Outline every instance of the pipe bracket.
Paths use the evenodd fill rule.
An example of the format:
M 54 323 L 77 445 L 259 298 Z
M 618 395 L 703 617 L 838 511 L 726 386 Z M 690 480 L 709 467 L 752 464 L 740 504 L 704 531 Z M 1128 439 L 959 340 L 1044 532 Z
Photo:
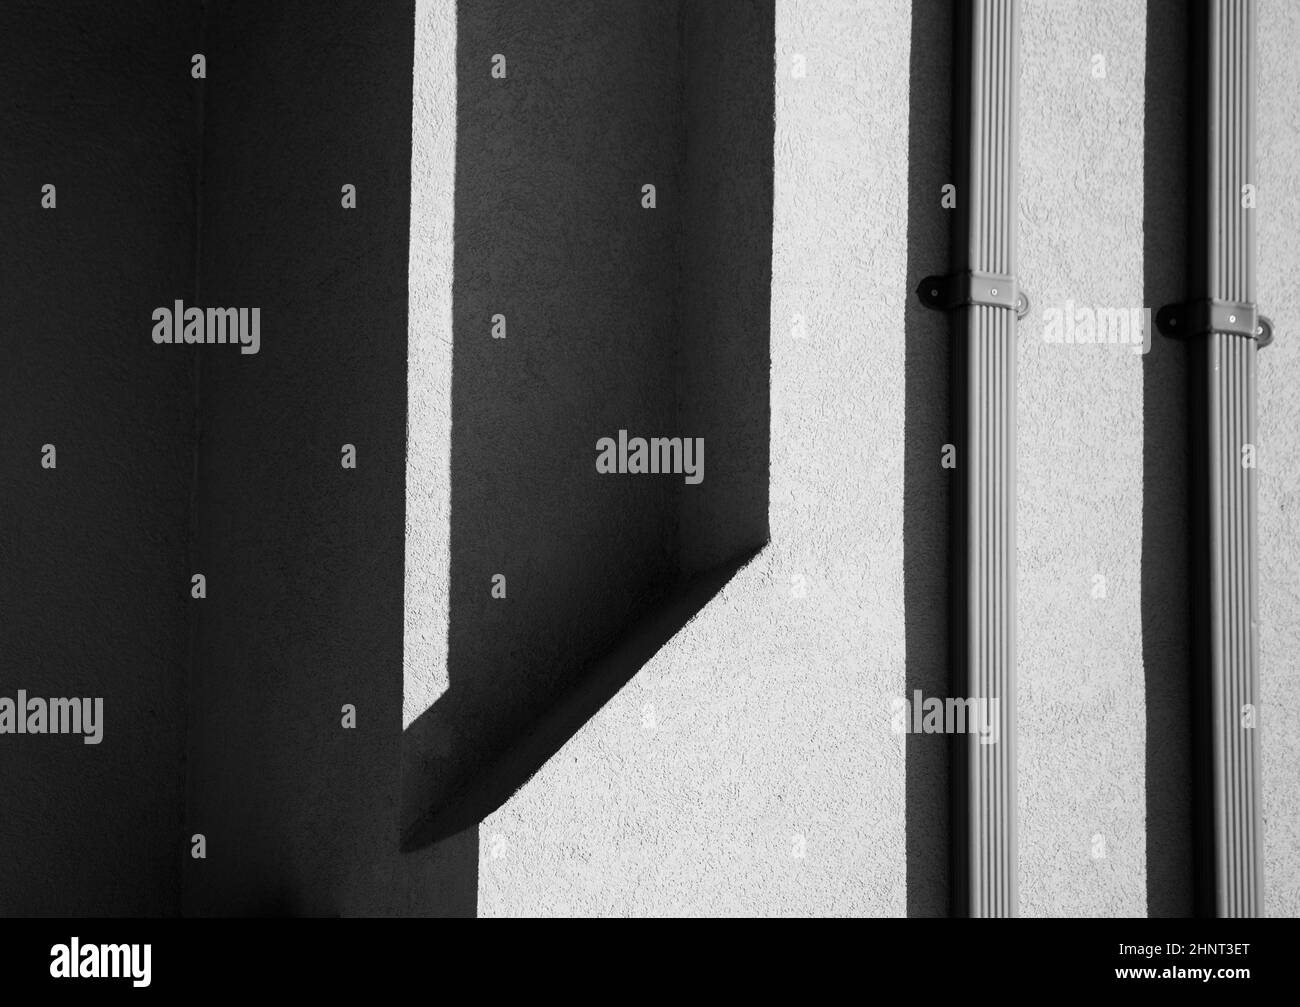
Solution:
M 1255 339 L 1260 349 L 1268 345 L 1273 341 L 1273 327 L 1270 319 L 1259 314 L 1256 304 L 1224 301 L 1214 299 L 1199 300 L 1165 305 L 1156 314 L 1156 325 L 1162 334 L 1171 338 L 1184 338 L 1212 333 L 1233 334 Z
M 965 306 L 978 305 L 1007 308 L 1015 311 L 1018 319 L 1023 319 L 1029 312 L 1029 297 L 1019 288 L 1015 277 L 978 271 L 969 271 L 943 276 L 928 276 L 917 287 L 917 294 L 924 305 L 935 310 L 948 311 Z

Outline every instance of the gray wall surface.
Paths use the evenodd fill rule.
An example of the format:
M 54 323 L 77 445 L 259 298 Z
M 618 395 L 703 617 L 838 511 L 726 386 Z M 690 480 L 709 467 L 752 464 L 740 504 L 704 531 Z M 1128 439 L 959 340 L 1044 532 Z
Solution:
M 771 248 L 771 4 L 636 3 L 612 19 L 603 4 L 567 2 L 551 4 L 461 4 L 456 21 L 457 103 L 450 454 L 447 688 L 423 710 L 412 708 L 404 748 L 404 818 L 415 846 L 460 831 L 499 805 L 666 639 L 712 587 L 685 586 L 699 573 L 714 581 L 767 540 L 767 327 Z M 624 429 L 628 436 L 704 438 L 704 482 L 688 486 L 684 476 L 609 475 L 596 472 L 596 443 Z M 507 338 L 489 336 L 496 313 L 507 316 Z M 492 576 L 506 576 L 506 598 L 491 596 Z M 490 73 L 496 53 L 506 56 L 506 78 Z M 655 207 L 643 205 L 644 184 L 655 185 Z M 438 407 L 418 394 L 412 412 Z
M 196 141 L 193 95 L 183 84 L 198 20 L 189 4 L 77 4 L 0 6 L 0 66 L 6 83 L 0 103 L 0 333 L 0 613 L 0 696 L 102 697 L 105 722 L 102 742 L 87 747 L 78 736 L 0 736 L 0 914 L 117 915 L 174 913 L 179 898 L 185 672 L 188 655 L 188 529 L 193 470 L 194 409 L 190 354 L 149 342 L 152 308 L 191 294 L 194 278 L 191 229 Z M 57 468 L 41 468 L 43 444 L 55 445 Z M 56 185 L 56 207 L 41 208 L 42 185 Z
M 800 914 L 902 913 L 906 906 L 904 738 L 890 731 L 890 700 L 904 689 L 904 312 L 911 291 L 906 272 L 910 12 L 905 4 L 776 3 L 775 190 L 771 311 L 770 544 L 509 802 L 480 826 L 479 913 Z M 807 77 L 791 77 L 795 53 L 807 57 Z
M 1268 194 L 1267 210 L 1259 218 L 1258 298 L 1280 337 L 1259 357 L 1259 552 L 1261 707 L 1266 914 L 1273 916 L 1300 917 L 1300 771 L 1300 731 L 1289 712 L 1300 708 L 1300 677 L 1296 673 L 1296 656 L 1300 651 L 1300 441 L 1296 418 L 1295 378 L 1300 371 L 1300 344 L 1284 335 L 1300 332 L 1300 290 L 1295 281 L 1300 260 L 1300 161 L 1293 155 L 1300 143 L 1300 109 L 1293 97 L 1300 92 L 1300 68 L 1294 56 L 1300 33 L 1300 9 L 1281 0 L 1266 0 L 1260 7 L 1259 43 L 1260 47 L 1258 144 L 1259 190 Z
M 636 4 L 620 18 L 595 18 L 590 3 L 461 4 L 456 19 L 457 113 L 452 391 L 449 690 L 409 727 L 404 747 L 405 820 L 412 822 L 465 799 L 489 765 L 567 688 L 589 660 L 616 640 L 671 580 L 675 487 L 667 481 L 600 478 L 594 470 L 595 445 L 600 436 L 665 433 L 673 425 L 672 360 L 676 275 L 677 121 L 681 112 L 675 3 Z M 642 210 L 639 193 L 644 182 L 656 183 L 663 210 Z M 507 337 L 491 339 L 492 316 L 506 315 Z M 493 575 L 506 576 L 506 598 L 491 597 Z M 491 58 L 505 55 L 506 78 L 493 78 Z
M 262 348 L 255 356 L 205 346 L 199 369 L 200 420 L 196 560 L 208 579 L 208 597 L 200 605 L 191 686 L 186 829 L 207 837 L 207 859 L 186 859 L 184 909 L 187 914 L 317 915 L 472 912 L 475 857 L 471 837 L 406 857 L 398 854 L 406 325 L 406 284 L 413 7 L 407 5 L 336 4 L 324 18 L 313 4 L 223 3 L 208 7 L 203 43 L 210 62 L 204 89 L 204 198 L 199 222 L 201 295 L 205 304 L 262 306 Z M 356 185 L 357 209 L 341 208 L 343 184 Z M 356 445 L 356 470 L 341 467 L 344 444 Z M 357 728 L 342 728 L 343 704 L 356 706 Z

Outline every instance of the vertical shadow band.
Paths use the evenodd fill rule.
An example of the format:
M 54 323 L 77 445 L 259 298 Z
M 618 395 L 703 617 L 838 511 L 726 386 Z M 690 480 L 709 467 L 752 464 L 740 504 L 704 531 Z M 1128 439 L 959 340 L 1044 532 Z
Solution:
M 1149 917 L 1184 917 L 1193 915 L 1192 708 L 1190 659 L 1191 601 L 1188 593 L 1190 529 L 1186 347 L 1148 331 L 1148 349 L 1143 359 L 1143 495 L 1141 571 L 1141 616 L 1145 694 L 1146 892 Z M 1147 7 L 1143 187 L 1143 298 L 1153 317 L 1156 307 L 1180 299 L 1186 283 L 1189 200 L 1187 107 L 1189 103 L 1188 24 L 1185 4 L 1179 0 L 1149 0 Z
M 942 186 L 952 181 L 950 119 L 952 112 L 952 4 L 946 0 L 918 0 L 912 7 L 909 71 L 907 296 L 904 313 L 905 346 L 904 527 L 905 699 L 911 704 L 918 691 L 925 697 L 945 697 L 949 683 L 949 528 L 951 516 L 950 470 L 940 467 L 942 446 L 949 441 L 951 352 L 948 317 L 924 307 L 912 291 L 921 278 L 944 268 L 949 256 L 949 213 L 940 203 Z M 944 737 L 909 732 L 905 742 L 905 807 L 907 916 L 943 916 L 948 913 L 950 856 L 949 745 Z

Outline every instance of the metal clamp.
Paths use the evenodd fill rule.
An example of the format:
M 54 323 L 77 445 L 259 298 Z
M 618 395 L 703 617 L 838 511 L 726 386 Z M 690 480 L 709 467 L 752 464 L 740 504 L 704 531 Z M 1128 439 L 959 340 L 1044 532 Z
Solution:
M 1165 305 L 1156 314 L 1156 325 L 1162 334 L 1171 338 L 1184 338 L 1211 333 L 1233 334 L 1255 339 L 1260 349 L 1268 345 L 1273 341 L 1273 326 L 1271 320 L 1259 314 L 1256 304 L 1206 299 Z
M 917 294 L 925 307 L 946 311 L 969 305 L 978 305 L 1007 308 L 1015 311 L 1018 319 L 1023 319 L 1029 312 L 1029 297 L 1019 289 L 1015 277 L 977 271 L 969 271 L 945 276 L 928 276 L 917 287 Z

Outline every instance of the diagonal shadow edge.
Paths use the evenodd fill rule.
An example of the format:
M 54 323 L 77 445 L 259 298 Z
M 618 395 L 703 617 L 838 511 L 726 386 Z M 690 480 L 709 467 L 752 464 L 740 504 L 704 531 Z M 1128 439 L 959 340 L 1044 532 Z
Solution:
M 511 746 L 453 793 L 446 803 L 430 810 L 403 832 L 400 848 L 403 853 L 413 852 L 473 827 L 504 804 L 539 771 L 564 745 L 684 628 L 694 620 L 724 587 L 768 547 L 767 542 L 690 579 L 638 622 L 604 655 L 592 661 L 578 683 L 533 721 Z
M 647 5 L 630 18 L 607 20 L 599 4 L 551 1 L 521 13 L 489 2 L 456 6 L 457 95 L 452 298 L 450 529 L 448 564 L 446 685 L 403 730 L 399 846 L 405 853 L 465 830 L 507 800 L 768 542 L 775 14 L 772 0 Z M 676 429 L 711 445 L 708 491 L 669 484 L 591 483 L 588 505 L 573 509 L 574 489 L 553 477 L 573 463 L 567 447 L 622 429 Z M 544 83 L 530 76 L 530 96 L 565 110 L 546 132 L 531 127 L 536 117 L 515 115 L 514 85 L 481 74 L 476 55 L 510 27 L 538 53 L 568 49 L 574 29 L 598 29 L 582 75 Z M 592 157 L 540 175 L 517 168 L 587 144 L 592 136 L 614 137 L 659 185 L 661 213 L 647 214 L 631 176 Z M 511 604 L 485 603 L 478 579 L 503 568 L 511 556 Z M 494 311 L 508 316 L 524 342 L 492 343 L 475 337 Z M 531 227 L 501 229 L 498 207 L 526 207 Z M 516 346 L 522 367 L 501 368 L 499 354 Z M 562 251 L 538 254 L 541 235 Z M 585 408 L 562 410 L 565 394 Z M 617 366 L 607 338 L 617 330 Z M 592 296 L 557 296 L 577 288 Z M 434 682 L 443 662 L 433 655 Z

